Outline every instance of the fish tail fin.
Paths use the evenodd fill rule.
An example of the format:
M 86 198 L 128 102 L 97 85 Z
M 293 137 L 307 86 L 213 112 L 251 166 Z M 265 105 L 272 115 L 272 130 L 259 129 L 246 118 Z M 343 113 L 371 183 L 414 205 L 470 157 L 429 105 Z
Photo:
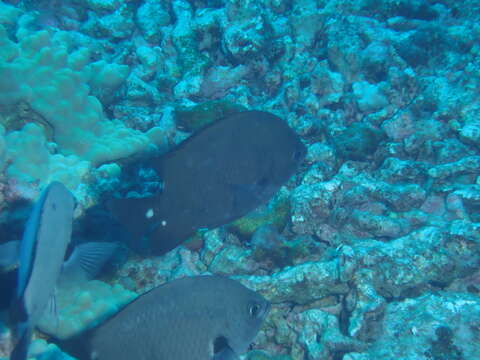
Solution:
M 32 330 L 30 326 L 26 325 L 21 327 L 23 328 L 19 330 L 19 336 L 16 344 L 10 356 L 10 360 L 27 360 L 28 356 L 28 351 L 31 340 L 32 334 Z
M 129 232 L 130 238 L 129 245 L 133 250 L 141 252 L 148 252 L 150 246 L 148 236 L 155 226 L 158 218 L 159 197 L 157 196 L 142 198 L 136 198 L 114 199 L 110 200 L 105 204 L 111 214 L 118 222 L 119 226 L 123 226 Z

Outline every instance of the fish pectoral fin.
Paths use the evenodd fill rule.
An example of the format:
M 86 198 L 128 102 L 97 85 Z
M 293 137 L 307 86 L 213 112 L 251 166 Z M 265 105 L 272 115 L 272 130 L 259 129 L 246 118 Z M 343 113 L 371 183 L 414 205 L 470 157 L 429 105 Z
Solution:
M 17 335 L 17 342 L 10 356 L 10 360 L 27 360 L 28 356 L 28 351 L 32 336 L 32 328 L 27 324 L 21 324 L 20 328 Z
M 56 316 L 57 314 L 57 304 L 56 300 L 57 290 L 55 287 L 54 292 L 50 298 L 48 304 L 48 311 L 52 314 Z
M 227 347 L 214 355 L 212 359 L 213 360 L 239 360 L 239 358 L 234 352 L 231 348 Z
M 53 293 L 48 302 L 47 307 L 43 315 L 43 318 L 47 318 L 48 323 L 53 324 L 55 330 L 57 330 L 59 326 L 59 318 L 57 304 L 56 297 L 57 299 L 57 289 L 55 288 Z
M 102 267 L 111 257 L 118 248 L 119 247 L 118 243 L 106 242 L 89 242 L 77 246 L 63 266 L 61 277 L 62 283 L 92 279 L 97 276 Z
M 218 336 L 214 341 L 213 345 L 214 355 L 212 359 L 213 360 L 238 360 L 239 358 L 236 354 L 231 348 L 228 343 L 228 340 L 223 336 Z

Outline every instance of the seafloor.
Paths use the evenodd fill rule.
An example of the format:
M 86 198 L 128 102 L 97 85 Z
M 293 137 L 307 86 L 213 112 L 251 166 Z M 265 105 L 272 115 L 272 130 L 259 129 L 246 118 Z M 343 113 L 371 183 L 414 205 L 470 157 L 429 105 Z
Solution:
M 389 359 L 420 360 L 480 360 L 480 0 L 254 0 L 61 0 L 0 1 L 0 241 L 20 239 L 23 224 L 13 206 L 21 200 L 35 200 L 42 189 L 54 179 L 65 184 L 78 199 L 77 218 L 97 202 L 101 193 L 117 185 L 122 168 L 147 151 L 167 151 L 203 125 L 238 106 L 271 112 L 286 120 L 309 148 L 302 167 L 267 205 L 232 224 L 199 234 L 195 239 L 161 257 L 131 257 L 95 281 L 83 284 L 77 289 L 59 289 L 60 332 L 66 336 L 83 330 L 91 321 L 155 285 L 184 276 L 207 273 L 229 274 L 273 302 L 272 310 L 251 351 L 242 359 L 346 360 Z M 39 333 L 30 355 L 40 359 L 69 359 Z M 9 328 L 1 326 L 0 355 L 6 357 L 11 347 Z

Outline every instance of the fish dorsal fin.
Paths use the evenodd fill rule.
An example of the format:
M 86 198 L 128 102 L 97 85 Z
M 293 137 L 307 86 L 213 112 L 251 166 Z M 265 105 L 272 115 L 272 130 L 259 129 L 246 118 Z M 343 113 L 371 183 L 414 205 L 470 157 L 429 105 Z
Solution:
M 76 246 L 73 252 L 63 266 L 61 277 L 62 282 L 69 281 L 67 282 L 86 280 L 90 280 L 97 276 L 102 267 L 111 257 L 118 248 L 118 244 L 110 242 L 89 242 Z

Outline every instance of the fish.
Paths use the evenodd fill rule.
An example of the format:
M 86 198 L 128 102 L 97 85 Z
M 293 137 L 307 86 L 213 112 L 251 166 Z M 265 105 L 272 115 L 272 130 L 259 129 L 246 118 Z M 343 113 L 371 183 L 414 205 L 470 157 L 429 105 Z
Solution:
M 106 201 L 106 207 L 116 221 L 128 230 L 131 240 L 129 244 L 132 249 L 158 255 L 169 251 L 177 246 L 200 229 L 213 229 L 243 216 L 250 211 L 267 202 L 295 172 L 305 157 L 306 149 L 299 137 L 281 118 L 263 111 L 245 111 L 229 115 L 205 127 L 181 143 L 165 155 L 153 157 L 149 162 L 163 181 L 162 191 L 147 197 L 116 198 Z
M 70 274 L 78 279 L 82 277 L 80 268 L 88 274 L 93 274 L 98 271 L 101 265 L 114 251 L 116 244 L 106 243 L 90 243 L 82 244 L 76 247 L 66 262 L 64 262 L 65 255 L 71 239 L 73 216 L 75 207 L 75 198 L 61 182 L 53 182 L 44 189 L 39 199 L 35 204 L 27 221 L 23 237 L 18 245 L 14 240 L 0 246 L 4 261 L 2 265 L 8 267 L 7 259 L 14 262 L 18 259 L 17 287 L 10 313 L 15 329 L 16 344 L 10 356 L 11 360 L 27 360 L 28 350 L 33 330 L 38 322 L 46 312 L 50 311 L 51 315 L 55 318 L 55 291 L 58 280 L 62 278 L 62 272 L 66 275 Z
M 139 296 L 113 316 L 101 324 L 72 339 L 57 343 L 63 350 L 80 360 L 113 360 L 229 360 L 238 359 L 240 355 L 246 352 L 260 329 L 270 309 L 270 303 L 259 294 L 247 288 L 233 279 L 217 275 L 202 275 L 179 279 L 159 286 Z
M 73 214 L 75 203 L 73 195 L 60 182 L 52 182 L 43 192 L 35 205 L 27 222 L 24 234 L 20 246 L 20 263 L 18 271 L 18 281 L 14 304 L 12 308 L 12 318 L 16 320 L 16 335 L 18 341 L 10 356 L 10 360 L 27 360 L 28 348 L 32 334 L 33 328 L 42 315 L 54 293 L 55 286 L 71 236 Z

